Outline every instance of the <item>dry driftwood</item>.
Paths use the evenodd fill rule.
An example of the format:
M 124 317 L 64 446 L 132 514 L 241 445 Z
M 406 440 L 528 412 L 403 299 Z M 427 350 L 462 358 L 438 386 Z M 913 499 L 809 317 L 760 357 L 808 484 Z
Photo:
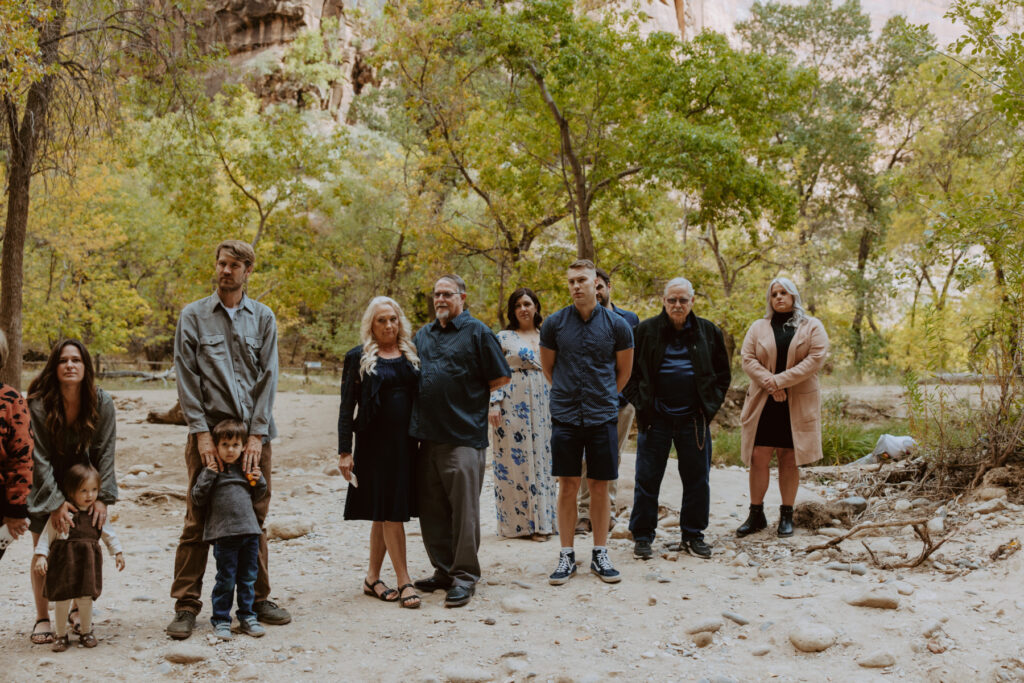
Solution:
M 176 402 L 172 408 L 165 412 L 161 413 L 154 411 L 149 412 L 146 419 L 148 423 L 164 424 L 187 425 L 180 403 Z
M 871 528 L 897 527 L 911 526 L 923 544 L 922 551 L 916 559 L 895 563 L 882 563 L 862 540 L 862 544 L 865 548 L 874 565 L 883 569 L 910 568 L 919 566 L 951 537 L 951 534 L 937 542 L 933 541 L 927 528 L 928 519 L 899 520 L 876 522 L 867 522 L 859 524 L 843 535 L 832 539 L 823 544 L 809 546 L 803 550 L 808 553 L 817 550 L 821 550 L 836 546 L 843 541 L 849 539 L 861 531 Z
M 874 522 L 865 522 L 857 525 L 841 536 L 830 539 L 827 543 L 812 545 L 804 548 L 804 552 L 808 553 L 818 550 L 823 550 L 835 546 L 862 531 L 869 528 L 900 527 L 908 525 L 916 526 L 921 525 L 927 525 L 928 519 L 915 519 L 913 520 L 901 520 Z
M 1019 539 L 1015 538 L 1006 543 L 1002 544 L 994 551 L 990 555 L 990 559 L 994 561 L 1007 558 L 1021 549 L 1021 543 Z
M 139 504 L 157 504 L 169 502 L 172 498 L 184 501 L 187 495 L 184 487 L 177 487 L 157 485 L 138 491 L 135 495 L 135 502 Z

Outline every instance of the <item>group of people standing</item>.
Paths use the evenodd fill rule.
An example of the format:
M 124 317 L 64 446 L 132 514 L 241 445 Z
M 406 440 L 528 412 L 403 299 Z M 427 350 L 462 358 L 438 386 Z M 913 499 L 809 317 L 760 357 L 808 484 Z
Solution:
M 568 267 L 567 282 L 572 304 L 544 318 L 540 298 L 529 288 L 516 289 L 507 300 L 508 327 L 495 335 L 466 310 L 466 285 L 456 274 L 437 279 L 432 292 L 436 319 L 413 334 L 399 303 L 385 296 L 372 299 L 362 319 L 360 344 L 345 356 L 339 424 L 339 466 L 349 482 L 345 519 L 372 520 L 369 565 L 362 591 L 380 600 L 418 608 L 421 592 L 446 590 L 446 607 L 468 604 L 479 579 L 480 498 L 488 439 L 491 448 L 498 535 L 542 541 L 557 533 L 562 547 L 549 583 L 563 585 L 577 572 L 574 536 L 593 532 L 590 571 L 608 583 L 622 578 L 608 556 L 606 540 L 614 521 L 614 500 L 620 457 L 635 416 L 639 432 L 633 506 L 629 522 L 636 559 L 650 559 L 658 518 L 658 494 L 673 444 L 684 489 L 680 515 L 681 549 L 699 558 L 710 558 L 713 550 L 704 539 L 710 508 L 711 423 L 721 406 L 731 381 L 730 362 L 721 329 L 693 313 L 694 288 L 686 278 L 671 279 L 664 288 L 661 314 L 644 321 L 612 304 L 610 275 L 583 259 Z M 742 346 L 743 368 L 752 379 L 742 417 L 743 459 L 750 466 L 751 516 L 736 532 L 741 536 L 766 528 L 763 506 L 772 454 L 778 457 L 782 498 L 778 535 L 792 535 L 792 506 L 798 482 L 796 466 L 821 458 L 817 373 L 827 356 L 828 340 L 821 323 L 807 314 L 794 283 L 779 277 L 770 283 L 765 317 L 752 325 Z M 416 581 L 409 579 L 403 523 L 418 515 L 433 575 Z M 400 587 L 390 589 L 380 577 L 385 554 L 390 555 Z
M 639 431 L 634 496 L 629 523 L 637 559 L 650 559 L 658 518 L 658 494 L 673 444 L 683 485 L 680 548 L 702 559 L 712 555 L 703 535 L 709 516 L 710 427 L 730 384 L 730 363 L 720 328 L 693 313 L 694 288 L 681 276 L 665 284 L 660 315 L 643 321 L 611 303 L 611 278 L 588 260 L 571 263 L 566 280 L 572 303 L 544 319 L 539 297 L 530 288 L 517 289 L 508 300 L 509 327 L 496 335 L 466 310 L 467 284 L 456 274 L 443 275 L 432 286 L 434 320 L 413 334 L 400 305 L 389 297 L 374 297 L 361 318 L 360 344 L 345 355 L 338 426 L 340 471 L 349 481 L 344 518 L 370 521 L 369 562 L 362 589 L 369 596 L 410 609 L 421 606 L 420 592 L 444 591 L 447 608 L 468 604 L 480 577 L 480 502 L 489 444 L 492 452 L 498 534 L 544 540 L 557 533 L 561 546 L 551 585 L 565 584 L 577 571 L 574 536 L 593 532 L 590 571 L 607 583 L 622 579 L 607 551 L 621 454 L 635 417 Z M 271 309 L 245 295 L 256 254 L 248 243 L 227 239 L 215 251 L 216 291 L 182 310 L 174 340 L 178 395 L 189 432 L 183 457 L 189 484 L 185 520 L 174 561 L 175 616 L 165 631 L 175 640 L 190 637 L 202 604 L 202 581 L 211 544 L 217 564 L 212 623 L 217 637 L 231 638 L 231 599 L 237 596 L 237 631 L 259 637 L 263 624 L 289 624 L 289 612 L 271 600 L 265 522 L 271 499 L 271 442 L 277 432 L 272 414 L 278 375 L 276 320 Z M 85 647 L 95 647 L 91 624 L 92 604 L 102 587 L 101 539 L 124 569 L 123 551 L 107 516 L 118 495 L 114 464 L 115 416 L 112 398 L 97 386 L 86 345 L 62 339 L 24 397 L 10 386 L 0 386 L 0 541 L 29 531 L 35 548 L 31 578 L 37 616 L 30 640 L 66 650 L 70 629 Z M 828 338 L 820 321 L 808 315 L 793 282 L 778 277 L 769 284 L 766 315 L 750 327 L 741 350 L 743 370 L 752 378 L 741 418 L 743 459 L 750 467 L 750 515 L 736 534 L 750 534 L 767 527 L 763 506 L 772 454 L 778 458 L 782 503 L 778 534 L 792 534 L 792 507 L 798 484 L 797 466 L 821 458 L 818 372 L 828 352 Z M 414 582 L 407 566 L 404 523 L 417 516 L 433 574 Z M 399 585 L 390 589 L 381 578 L 384 556 L 390 557 Z M 50 601 L 57 602 L 56 619 L 49 617 Z M 0 366 L 7 355 L 0 335 Z

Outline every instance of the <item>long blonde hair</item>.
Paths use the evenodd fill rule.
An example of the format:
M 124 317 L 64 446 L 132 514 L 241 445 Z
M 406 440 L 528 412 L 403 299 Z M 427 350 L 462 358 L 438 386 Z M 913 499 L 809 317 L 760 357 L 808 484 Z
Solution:
M 380 306 L 386 304 L 392 307 L 399 319 L 399 329 L 397 337 L 397 344 L 401 353 L 415 368 L 419 368 L 420 362 L 414 345 L 411 340 L 411 326 L 398 303 L 390 297 L 384 296 L 377 296 L 370 301 L 362 317 L 360 329 L 360 338 L 363 348 L 360 364 L 360 377 L 375 373 L 379 346 L 372 333 L 372 324 L 376 309 Z
M 776 277 L 768 284 L 766 298 L 766 313 L 764 317 L 769 320 L 773 317 L 774 313 L 771 303 L 771 292 L 774 285 L 778 284 L 788 293 L 793 297 L 793 315 L 790 320 L 785 323 L 785 326 L 797 327 L 803 322 L 809 318 L 806 310 L 803 305 L 801 297 L 797 288 L 794 282 L 788 278 L 784 277 Z

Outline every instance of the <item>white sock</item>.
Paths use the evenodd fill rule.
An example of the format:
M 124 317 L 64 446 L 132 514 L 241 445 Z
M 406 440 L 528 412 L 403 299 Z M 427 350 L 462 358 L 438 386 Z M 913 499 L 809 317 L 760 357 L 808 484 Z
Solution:
M 561 548 L 561 554 L 566 555 L 570 554 L 574 554 L 574 548 L 572 547 L 565 547 Z
M 594 546 L 593 551 L 596 552 L 606 552 L 606 546 Z

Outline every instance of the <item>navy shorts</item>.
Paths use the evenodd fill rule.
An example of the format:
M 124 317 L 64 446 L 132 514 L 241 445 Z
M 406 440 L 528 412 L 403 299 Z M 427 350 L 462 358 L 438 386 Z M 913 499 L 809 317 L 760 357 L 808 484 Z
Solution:
M 578 426 L 552 421 L 551 451 L 553 460 L 552 475 L 558 477 L 580 477 L 582 473 L 582 461 L 586 458 L 588 479 L 612 481 L 618 479 L 618 444 L 617 419 L 613 419 L 606 423 L 594 426 Z

